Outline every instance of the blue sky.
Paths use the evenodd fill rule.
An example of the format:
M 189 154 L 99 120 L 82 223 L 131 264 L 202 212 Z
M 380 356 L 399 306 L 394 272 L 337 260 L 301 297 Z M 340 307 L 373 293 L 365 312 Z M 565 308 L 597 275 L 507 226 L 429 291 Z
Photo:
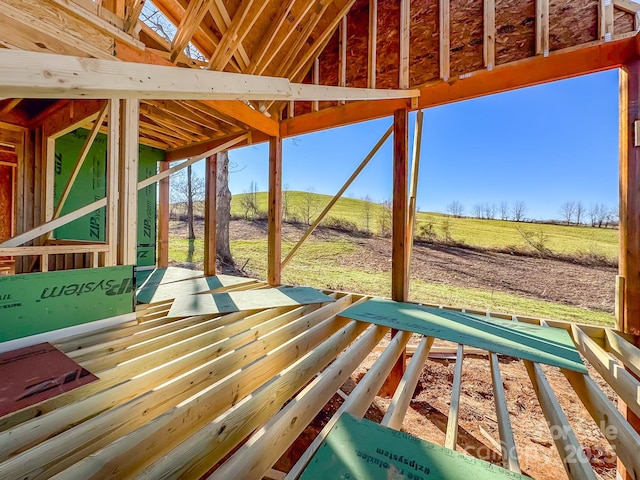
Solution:
M 527 217 L 542 219 L 558 218 L 560 206 L 564 201 L 581 201 L 586 205 L 604 203 L 611 207 L 617 206 L 618 184 L 618 71 L 600 73 L 425 110 L 417 206 L 423 211 L 445 211 L 448 203 L 455 200 L 463 203 L 470 215 L 475 204 L 523 201 L 527 204 Z M 377 120 L 285 140 L 283 154 L 283 183 L 289 190 L 307 190 L 334 195 L 392 122 L 391 118 Z M 234 194 L 246 191 L 252 181 L 257 181 L 259 191 L 267 190 L 268 148 L 266 144 L 232 150 L 229 157 L 239 168 L 230 175 L 230 189 Z M 368 195 L 379 202 L 391 195 L 391 138 L 356 180 L 345 196 L 360 198 Z M 415 118 L 413 113 L 410 117 L 411 137 Z M 202 176 L 204 166 L 198 165 L 196 172 Z

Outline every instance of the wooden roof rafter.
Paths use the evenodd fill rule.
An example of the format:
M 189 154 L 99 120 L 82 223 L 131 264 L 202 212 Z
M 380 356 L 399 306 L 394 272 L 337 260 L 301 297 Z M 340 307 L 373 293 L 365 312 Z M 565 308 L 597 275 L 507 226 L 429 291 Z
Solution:
M 214 0 L 193 0 L 188 5 L 187 9 L 178 26 L 177 31 L 171 45 L 171 52 L 170 61 L 175 63 L 179 55 L 191 40 L 203 19 L 205 15 L 211 7 Z

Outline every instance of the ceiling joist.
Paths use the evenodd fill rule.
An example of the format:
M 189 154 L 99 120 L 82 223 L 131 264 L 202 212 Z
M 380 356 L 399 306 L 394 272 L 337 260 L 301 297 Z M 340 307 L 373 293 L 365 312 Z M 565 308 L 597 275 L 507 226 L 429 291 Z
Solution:
M 39 53 L 8 50 L 0 50 L 0 62 L 4 65 L 0 72 L 0 95 L 12 98 L 66 98 L 70 99 L 87 98 L 137 98 L 187 100 L 319 100 L 327 101 L 348 100 L 370 100 L 396 98 L 411 98 L 419 96 L 419 90 L 383 90 L 356 88 L 333 87 L 291 83 L 287 78 L 264 77 L 213 71 L 203 71 L 153 65 L 146 65 Z

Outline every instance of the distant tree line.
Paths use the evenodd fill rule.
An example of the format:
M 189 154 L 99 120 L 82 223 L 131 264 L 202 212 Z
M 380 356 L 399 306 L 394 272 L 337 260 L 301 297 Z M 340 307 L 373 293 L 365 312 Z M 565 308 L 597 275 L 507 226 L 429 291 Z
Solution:
M 618 220 L 618 212 L 616 208 L 611 208 L 602 203 L 594 203 L 587 208 L 582 201 L 565 201 L 559 209 L 560 221 L 568 225 L 585 225 L 600 228 L 606 228 L 617 225 Z M 487 202 L 474 204 L 468 217 L 491 220 L 509 220 L 517 222 L 537 221 L 526 217 L 527 207 L 525 201 L 517 201 L 511 204 L 502 200 L 499 204 Z M 456 200 L 447 204 L 446 213 L 455 218 L 465 217 L 465 206 L 460 202 Z

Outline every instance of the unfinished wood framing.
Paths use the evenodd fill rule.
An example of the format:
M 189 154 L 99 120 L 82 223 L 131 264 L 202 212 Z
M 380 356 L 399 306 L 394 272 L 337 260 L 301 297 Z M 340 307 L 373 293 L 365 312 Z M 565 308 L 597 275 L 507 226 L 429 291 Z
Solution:
M 410 0 L 400 0 L 400 45 L 399 68 L 399 86 L 401 89 L 405 89 L 409 88 L 409 65 L 410 61 L 409 57 L 410 49 Z
M 378 0 L 369 0 L 369 20 L 368 41 L 367 84 L 368 88 L 375 88 L 376 82 L 377 54 L 377 25 L 378 19 L 377 10 Z M 342 54 L 342 48 L 344 48 L 346 54 L 346 17 L 344 17 L 340 32 L 341 36 L 341 43 L 340 53 Z M 341 79 L 342 77 L 342 71 L 344 68 L 344 77 L 346 77 L 346 64 L 343 59 L 341 62 Z M 344 36 L 344 41 L 342 39 L 343 34 Z
M 267 264 L 267 273 L 269 285 L 279 285 L 281 281 L 281 243 L 282 221 L 282 139 L 279 137 L 274 137 L 269 140 L 269 181 L 268 204 L 268 241 Z
M 484 60 L 484 65 L 488 70 L 492 70 L 495 65 L 495 32 L 496 34 L 495 21 L 496 11 L 495 0 L 484 0 L 484 20 L 483 24 L 484 32 L 484 42 L 483 46 Z
M 158 268 L 167 268 L 169 265 L 169 225 L 170 203 L 170 177 L 165 177 L 159 181 L 158 197 L 158 221 L 157 244 L 157 264 Z M 159 163 L 159 168 L 160 174 L 169 168 L 169 162 L 164 161 Z
M 550 49 L 549 44 L 549 0 L 536 0 L 536 55 L 540 55 L 547 57 L 549 54 Z
M 392 229 L 392 290 L 391 295 L 392 299 L 405 302 L 408 298 L 408 270 L 406 250 L 407 246 L 408 175 L 408 110 L 398 110 L 394 113 L 393 136 L 394 143 L 393 152 L 393 198 Z
M 119 195 L 117 257 L 119 265 L 135 265 L 137 261 L 137 245 L 138 205 L 137 201 L 138 191 L 138 163 L 139 155 L 138 134 L 139 102 L 135 100 L 120 100 L 120 146 L 118 175 L 119 173 Z
M 204 250 L 204 272 L 205 276 L 212 276 L 216 274 L 216 235 L 217 221 L 216 217 L 217 207 L 217 180 L 217 155 L 212 155 L 206 158 L 205 169 L 205 215 Z
M 439 51 L 440 71 L 440 79 L 447 81 L 450 75 L 450 0 L 439 0 L 439 31 L 440 47 Z

